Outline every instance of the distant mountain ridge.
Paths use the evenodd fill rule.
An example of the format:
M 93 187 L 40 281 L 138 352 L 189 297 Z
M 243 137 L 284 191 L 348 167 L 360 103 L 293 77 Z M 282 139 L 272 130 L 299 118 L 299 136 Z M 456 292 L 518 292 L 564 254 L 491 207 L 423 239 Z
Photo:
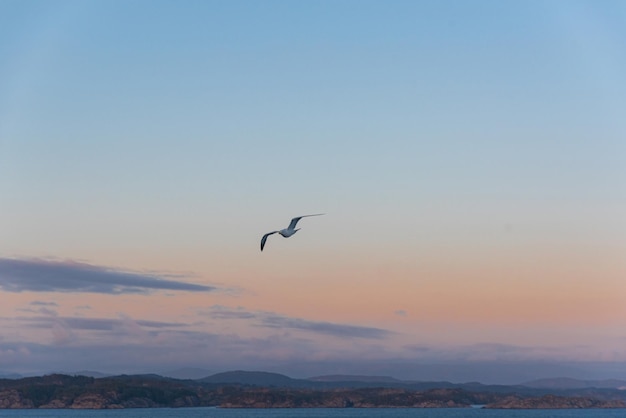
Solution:
M 216 406 L 225 408 L 346 408 L 412 407 L 417 408 L 468 408 L 478 404 L 488 408 L 515 409 L 560 408 L 626 408 L 626 391 L 609 388 L 559 389 L 542 389 L 523 386 L 491 386 L 474 383 L 457 385 L 445 382 L 392 382 L 384 383 L 377 379 L 390 380 L 383 376 L 344 376 L 340 375 L 321 377 L 335 382 L 295 379 L 276 373 L 240 370 L 222 373 L 196 380 L 180 380 L 154 374 L 122 375 L 99 378 L 56 374 L 16 379 L 0 379 L 0 409 L 99 409 Z M 343 382 L 344 378 L 351 379 L 351 382 Z
M 67 375 L 84 376 L 96 378 L 100 378 L 112 376 L 111 374 L 103 373 L 96 371 L 84 370 L 80 370 L 82 371 L 70 372 L 61 371 L 59 372 L 55 372 L 55 373 Z
M 549 390 L 566 392 L 575 390 L 592 389 L 609 389 L 619 391 L 626 391 L 626 380 L 618 379 L 604 379 L 590 380 L 562 377 L 531 380 L 517 385 L 490 385 L 477 382 L 453 383 L 446 381 L 425 381 L 403 380 L 388 376 L 339 374 L 315 376 L 307 378 L 293 378 L 279 373 L 260 371 L 252 371 L 238 370 L 209 374 L 209 370 L 188 368 L 157 374 L 113 375 L 96 371 L 85 370 L 74 372 L 59 372 L 63 374 L 73 376 L 85 376 L 95 378 L 143 378 L 172 380 L 190 380 L 205 384 L 230 384 L 252 386 L 283 388 L 340 388 L 345 387 L 356 388 L 379 387 L 408 388 L 423 390 L 435 388 L 462 388 L 470 390 L 487 390 L 499 392 L 503 392 L 514 388 L 518 391 L 529 393 Z M 0 373 L 0 379 L 18 379 L 26 377 L 15 373 Z
M 309 380 L 319 382 L 365 382 L 396 383 L 405 383 L 406 381 L 399 380 L 389 376 L 379 376 L 357 375 L 325 375 L 321 376 L 311 377 L 306 380 Z
M 319 376 L 303 379 L 292 378 L 282 374 L 269 372 L 236 370 L 238 371 L 222 372 L 197 380 L 200 382 L 214 384 L 233 384 L 282 388 L 343 388 L 348 387 L 353 388 L 364 387 L 391 387 L 420 386 L 423 388 L 438 388 L 455 386 L 451 383 L 447 382 L 415 382 L 399 380 L 391 377 L 385 376 L 345 375 L 335 375 Z
M 193 368 L 189 367 L 187 368 L 183 368 L 161 372 L 160 375 L 172 378 L 184 380 L 189 379 L 195 380 L 204 378 L 212 375 L 214 373 L 206 369 L 198 368 Z
M 277 373 L 257 371 L 249 371 L 237 370 L 234 371 L 218 373 L 198 380 L 199 382 L 217 384 L 242 384 L 256 386 L 283 387 L 306 387 L 311 385 L 310 381 L 303 379 L 294 379 L 284 375 Z
M 545 379 L 522 385 L 488 385 L 477 382 L 459 383 L 453 383 L 445 381 L 406 381 L 387 376 L 345 375 L 334 375 L 318 376 L 305 379 L 295 379 L 278 373 L 236 370 L 236 371 L 218 373 L 196 381 L 205 384 L 219 385 L 228 384 L 255 387 L 261 387 L 289 389 L 302 389 L 323 390 L 347 388 L 389 388 L 413 390 L 452 389 L 459 389 L 480 392 L 501 393 L 516 393 L 526 396 L 539 396 L 549 393 L 565 396 L 588 395 L 618 399 L 626 398 L 626 390 L 620 390 L 625 382 L 620 380 L 587 381 L 572 379 Z M 589 385 L 588 382 L 602 382 L 603 385 Z

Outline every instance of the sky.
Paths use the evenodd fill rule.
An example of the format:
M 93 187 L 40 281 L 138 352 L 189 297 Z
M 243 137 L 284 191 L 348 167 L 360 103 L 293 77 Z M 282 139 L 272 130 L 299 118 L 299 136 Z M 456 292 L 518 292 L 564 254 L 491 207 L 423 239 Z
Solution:
M 237 1 L 0 0 L 0 374 L 41 374 L 56 371 L 94 370 L 106 373 L 144 373 L 196 368 L 212 373 L 236 369 L 277 371 L 297 378 L 338 373 L 390 375 L 397 378 L 512 383 L 543 377 L 626 378 L 626 78 L 626 5 L 620 1 L 324 1 Z M 272 234 L 263 252 L 258 248 L 263 234 L 286 227 L 292 217 L 325 212 L 324 216 L 301 219 L 299 232 L 288 239 Z

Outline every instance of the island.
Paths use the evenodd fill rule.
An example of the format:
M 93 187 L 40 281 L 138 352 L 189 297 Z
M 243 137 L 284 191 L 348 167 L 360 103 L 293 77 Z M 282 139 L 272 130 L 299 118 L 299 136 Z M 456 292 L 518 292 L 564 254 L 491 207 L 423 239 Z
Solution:
M 301 380 L 271 373 L 249 372 L 231 372 L 196 380 L 183 380 L 154 375 L 123 375 L 98 378 L 60 374 L 14 379 L 0 379 L 0 409 L 106 409 L 214 406 L 224 408 L 465 408 L 476 407 L 508 409 L 567 408 L 626 408 L 626 393 L 622 390 L 607 388 L 588 388 L 561 390 L 515 386 L 492 386 L 476 384 L 455 385 L 448 382 L 346 381 Z

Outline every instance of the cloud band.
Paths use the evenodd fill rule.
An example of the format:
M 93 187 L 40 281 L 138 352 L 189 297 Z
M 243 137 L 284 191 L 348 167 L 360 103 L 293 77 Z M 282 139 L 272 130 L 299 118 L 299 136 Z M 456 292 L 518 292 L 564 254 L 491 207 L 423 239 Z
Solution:
M 172 275 L 133 272 L 71 261 L 56 261 L 36 259 L 22 259 L 0 258 L 0 288 L 5 291 L 14 292 L 30 291 L 35 292 L 79 292 L 113 294 L 137 294 L 148 293 L 159 290 L 205 292 L 217 290 L 215 287 L 171 280 Z

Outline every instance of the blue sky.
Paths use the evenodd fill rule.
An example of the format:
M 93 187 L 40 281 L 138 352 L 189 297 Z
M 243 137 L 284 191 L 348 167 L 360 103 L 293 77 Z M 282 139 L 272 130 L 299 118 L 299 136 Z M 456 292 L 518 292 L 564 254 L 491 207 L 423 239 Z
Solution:
M 253 2 L 249 1 L 2 1 L 0 12 L 0 211 L 0 285 L 3 299 L 19 296 L 0 311 L 1 320 L 10 325 L 19 312 L 37 313 L 33 306 L 48 306 L 33 333 L 5 332 L 0 344 L 37 344 L 43 354 L 60 341 L 81 348 L 84 343 L 76 317 L 87 315 L 93 322 L 138 320 L 136 330 L 151 323 L 182 324 L 191 331 L 268 342 L 281 327 L 258 326 L 278 317 L 293 348 L 290 360 L 309 356 L 334 360 L 361 354 L 362 344 L 339 340 L 336 332 L 321 336 L 313 330 L 347 330 L 379 336 L 366 355 L 420 362 L 415 345 L 455 352 L 454 347 L 522 346 L 543 360 L 547 344 L 551 360 L 624 361 L 626 218 L 626 123 L 621 113 L 626 106 L 626 7 L 619 1 L 436 2 L 430 1 Z M 302 220 L 302 231 L 288 240 L 273 235 L 262 255 L 257 248 L 263 233 L 285 226 L 294 215 L 327 212 L 327 216 Z M 125 281 L 148 283 L 141 308 L 125 294 L 96 289 L 132 289 Z M 261 369 L 283 358 L 272 345 L 254 365 Z M 65 318 L 50 331 L 41 325 L 51 318 Z M 64 275 L 86 278 L 72 289 Z M 335 338 L 336 352 L 325 352 L 326 338 Z M 118 287 L 92 285 L 108 276 Z M 225 319 L 214 311 L 243 313 Z M 123 372 L 129 366 L 120 363 L 109 366 Z M 96 359 L 101 345 L 89 345 Z M 292 324 L 304 335 L 288 334 Z M 178 279 L 181 287 L 164 285 Z

